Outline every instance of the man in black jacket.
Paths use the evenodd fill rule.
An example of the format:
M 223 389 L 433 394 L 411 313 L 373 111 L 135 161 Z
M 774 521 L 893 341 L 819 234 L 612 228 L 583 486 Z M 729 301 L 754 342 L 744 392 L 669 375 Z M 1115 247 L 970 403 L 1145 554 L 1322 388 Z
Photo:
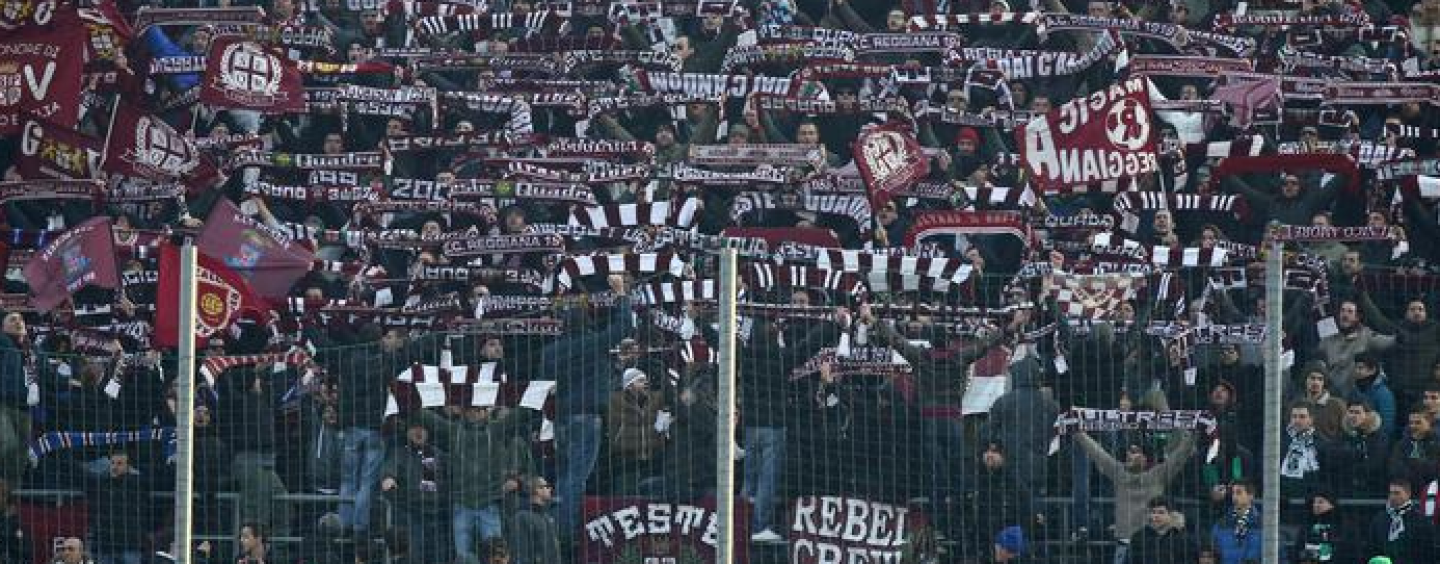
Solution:
M 131 564 L 140 562 L 142 557 L 141 549 L 146 532 L 145 525 L 149 514 L 147 493 L 142 487 L 139 476 L 132 472 L 129 455 L 123 451 L 114 451 L 109 456 L 110 463 L 107 475 L 93 485 L 90 494 L 92 517 L 91 533 L 98 562 L 107 563 L 111 562 Z
M 391 448 L 384 467 L 384 476 L 380 482 L 382 491 L 393 499 L 399 514 L 397 521 L 405 528 L 408 542 L 422 562 L 449 562 L 452 543 L 448 519 L 449 501 L 443 478 L 447 460 L 444 452 L 430 442 L 429 433 L 418 417 L 408 424 L 405 444 Z
M 1435 562 L 1437 557 L 1435 529 L 1433 525 L 1413 499 L 1413 485 L 1407 478 L 1397 477 L 1390 481 L 1386 507 L 1374 516 L 1367 531 L 1367 550 L 1361 557 L 1387 556 L 1396 564 L 1421 564 Z
M 1187 564 L 1196 561 L 1197 556 L 1196 551 L 1197 545 L 1193 537 L 1186 532 L 1183 514 L 1172 511 L 1166 498 L 1158 497 L 1149 502 L 1149 517 L 1147 525 L 1131 538 L 1129 547 L 1128 561 L 1135 564 Z
M 553 499 L 553 488 L 544 478 L 536 477 L 529 481 L 529 493 L 528 503 L 513 514 L 507 528 L 513 564 L 548 564 L 562 562 L 559 543 L 559 531 L 556 521 L 549 513 L 548 507 Z

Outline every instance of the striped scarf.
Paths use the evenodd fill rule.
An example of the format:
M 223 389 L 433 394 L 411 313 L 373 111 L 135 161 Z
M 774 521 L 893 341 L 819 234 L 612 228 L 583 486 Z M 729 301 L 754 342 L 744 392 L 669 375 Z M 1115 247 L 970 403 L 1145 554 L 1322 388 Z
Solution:
M 614 204 L 602 206 L 592 206 L 575 209 L 569 220 L 569 225 L 591 228 L 651 226 L 664 226 L 688 228 L 693 224 L 700 207 L 699 198 L 688 198 L 681 202 L 672 202 L 666 201 L 650 203 L 628 204 Z
M 167 460 L 174 452 L 175 431 L 173 427 L 158 428 L 146 428 L 137 430 L 112 432 L 48 432 L 30 442 L 28 449 L 28 457 L 33 466 L 41 459 L 53 452 L 74 448 L 121 445 L 147 441 L 164 441 Z
M 679 256 L 671 252 L 654 253 L 602 254 L 569 256 L 559 264 L 555 277 L 555 282 L 560 290 L 571 290 L 577 283 L 579 278 L 593 276 L 604 276 L 623 273 L 638 274 L 654 274 L 661 273 L 679 277 L 685 273 L 687 265 Z
M 731 218 L 740 224 L 745 216 L 756 211 L 773 210 L 804 211 L 844 216 L 852 219 L 861 233 L 866 235 L 872 228 L 872 208 L 868 199 L 865 195 L 779 194 L 772 192 L 745 192 L 735 197 L 730 212 Z
M 460 32 L 476 34 L 482 36 L 489 36 L 501 30 L 518 30 L 527 35 L 535 34 L 545 29 L 552 29 L 568 22 L 556 12 L 551 10 L 541 10 L 522 15 L 512 13 L 472 14 L 448 16 L 440 15 L 421 17 L 414 22 L 413 27 L 418 34 L 431 36 Z

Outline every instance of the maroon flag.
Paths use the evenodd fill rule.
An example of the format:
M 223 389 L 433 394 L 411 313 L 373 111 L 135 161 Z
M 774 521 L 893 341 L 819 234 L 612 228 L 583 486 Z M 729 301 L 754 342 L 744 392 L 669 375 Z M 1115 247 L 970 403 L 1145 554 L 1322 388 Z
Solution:
M 100 142 L 84 135 L 70 127 L 28 116 L 22 124 L 20 140 L 20 152 L 16 161 L 17 169 L 24 179 L 58 178 L 63 179 L 85 179 L 96 178 L 102 156 L 102 146 Z
M 309 271 L 314 261 L 313 252 L 291 241 L 287 235 L 276 231 L 241 212 L 233 203 L 222 197 L 212 210 L 196 243 L 202 252 L 218 260 L 247 280 L 256 293 L 265 298 L 284 298 L 295 282 Z
M 200 154 L 191 141 L 180 134 L 162 120 L 141 110 L 122 100 L 115 108 L 108 134 L 105 157 L 101 167 L 106 171 L 126 176 L 144 178 L 159 181 L 169 181 L 188 176 L 197 170 L 201 164 Z
M 120 284 L 115 258 L 115 250 L 110 217 L 104 216 L 89 220 L 62 234 L 35 254 L 24 268 L 24 276 L 29 284 L 32 302 L 38 311 L 46 312 L 64 302 L 74 292 L 87 285 L 116 289 Z
M 301 76 L 294 62 L 287 59 L 275 50 L 256 42 L 237 37 L 222 37 L 214 41 L 206 59 L 206 70 L 201 87 L 200 101 L 216 107 L 249 109 L 267 114 L 301 113 L 307 110 Z
M 1147 79 L 1136 76 L 1067 103 L 1042 116 L 1035 117 L 1016 132 L 1017 141 L 1022 148 L 1024 161 L 1033 183 L 1043 191 L 1133 177 L 1158 171 L 1154 125 L 1152 119 Z
M 207 255 L 202 251 L 198 252 L 195 273 L 196 298 L 195 303 L 195 332 L 197 339 L 205 339 L 220 332 L 246 314 L 264 313 L 265 308 L 242 277 L 218 260 Z M 160 247 L 154 339 L 157 345 L 164 347 L 178 346 L 179 340 L 180 250 L 173 245 L 163 242 Z
M 78 122 L 82 90 L 82 78 L 89 35 L 72 8 L 62 10 L 51 3 L 48 15 L 36 12 L 17 20 L 8 20 L 11 5 L 7 3 L 0 18 L 0 67 L 0 135 L 12 135 L 20 131 L 26 115 L 32 115 L 66 127 L 75 127 Z M 20 22 L 12 27 L 4 25 L 7 21 Z M 44 0 L 31 0 L 42 4 Z
M 891 123 L 861 132 L 854 145 L 854 158 L 869 192 L 872 209 L 877 211 L 892 199 L 893 194 L 928 174 L 928 161 L 915 137 L 899 124 Z

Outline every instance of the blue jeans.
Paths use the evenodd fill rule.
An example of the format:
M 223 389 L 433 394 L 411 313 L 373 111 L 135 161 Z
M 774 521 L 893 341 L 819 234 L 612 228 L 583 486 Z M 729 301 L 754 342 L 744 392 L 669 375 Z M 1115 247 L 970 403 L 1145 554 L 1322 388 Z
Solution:
M 556 521 L 562 537 L 569 538 L 579 529 L 587 480 L 594 470 L 603 438 L 601 416 L 593 414 L 562 416 L 556 428 L 556 438 L 560 453 L 557 491 L 558 499 L 554 509 Z
M 754 518 L 752 524 L 752 532 L 757 533 L 773 527 L 773 518 L 775 510 L 776 494 L 784 463 L 786 443 L 786 429 L 782 427 L 745 427 L 744 446 L 745 451 L 743 496 L 753 499 Z
M 375 487 L 379 481 L 384 455 L 384 443 L 378 430 L 356 427 L 348 427 L 341 432 L 340 439 L 342 443 L 341 480 L 340 496 L 354 501 L 341 502 L 340 515 L 342 523 L 353 531 L 362 532 L 368 530 Z
M 480 540 L 490 540 L 502 537 L 502 522 L 498 504 L 493 504 L 479 509 L 473 509 L 455 505 L 452 511 L 452 532 L 456 551 L 461 561 L 469 561 L 477 557 L 475 547 L 477 530 Z
M 419 563 L 437 563 L 454 561 L 450 551 L 453 546 L 450 527 L 446 526 L 443 512 L 409 510 L 400 512 L 401 521 L 399 525 L 405 529 L 408 539 L 412 558 L 418 558 Z

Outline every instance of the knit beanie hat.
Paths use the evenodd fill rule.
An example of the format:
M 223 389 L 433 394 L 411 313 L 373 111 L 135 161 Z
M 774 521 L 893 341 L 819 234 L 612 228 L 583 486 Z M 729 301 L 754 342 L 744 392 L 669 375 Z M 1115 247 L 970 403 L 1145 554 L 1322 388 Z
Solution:
M 623 373 L 622 380 L 622 389 L 627 389 L 629 388 L 638 381 L 647 380 L 647 376 L 643 371 L 634 368 L 630 368 Z

